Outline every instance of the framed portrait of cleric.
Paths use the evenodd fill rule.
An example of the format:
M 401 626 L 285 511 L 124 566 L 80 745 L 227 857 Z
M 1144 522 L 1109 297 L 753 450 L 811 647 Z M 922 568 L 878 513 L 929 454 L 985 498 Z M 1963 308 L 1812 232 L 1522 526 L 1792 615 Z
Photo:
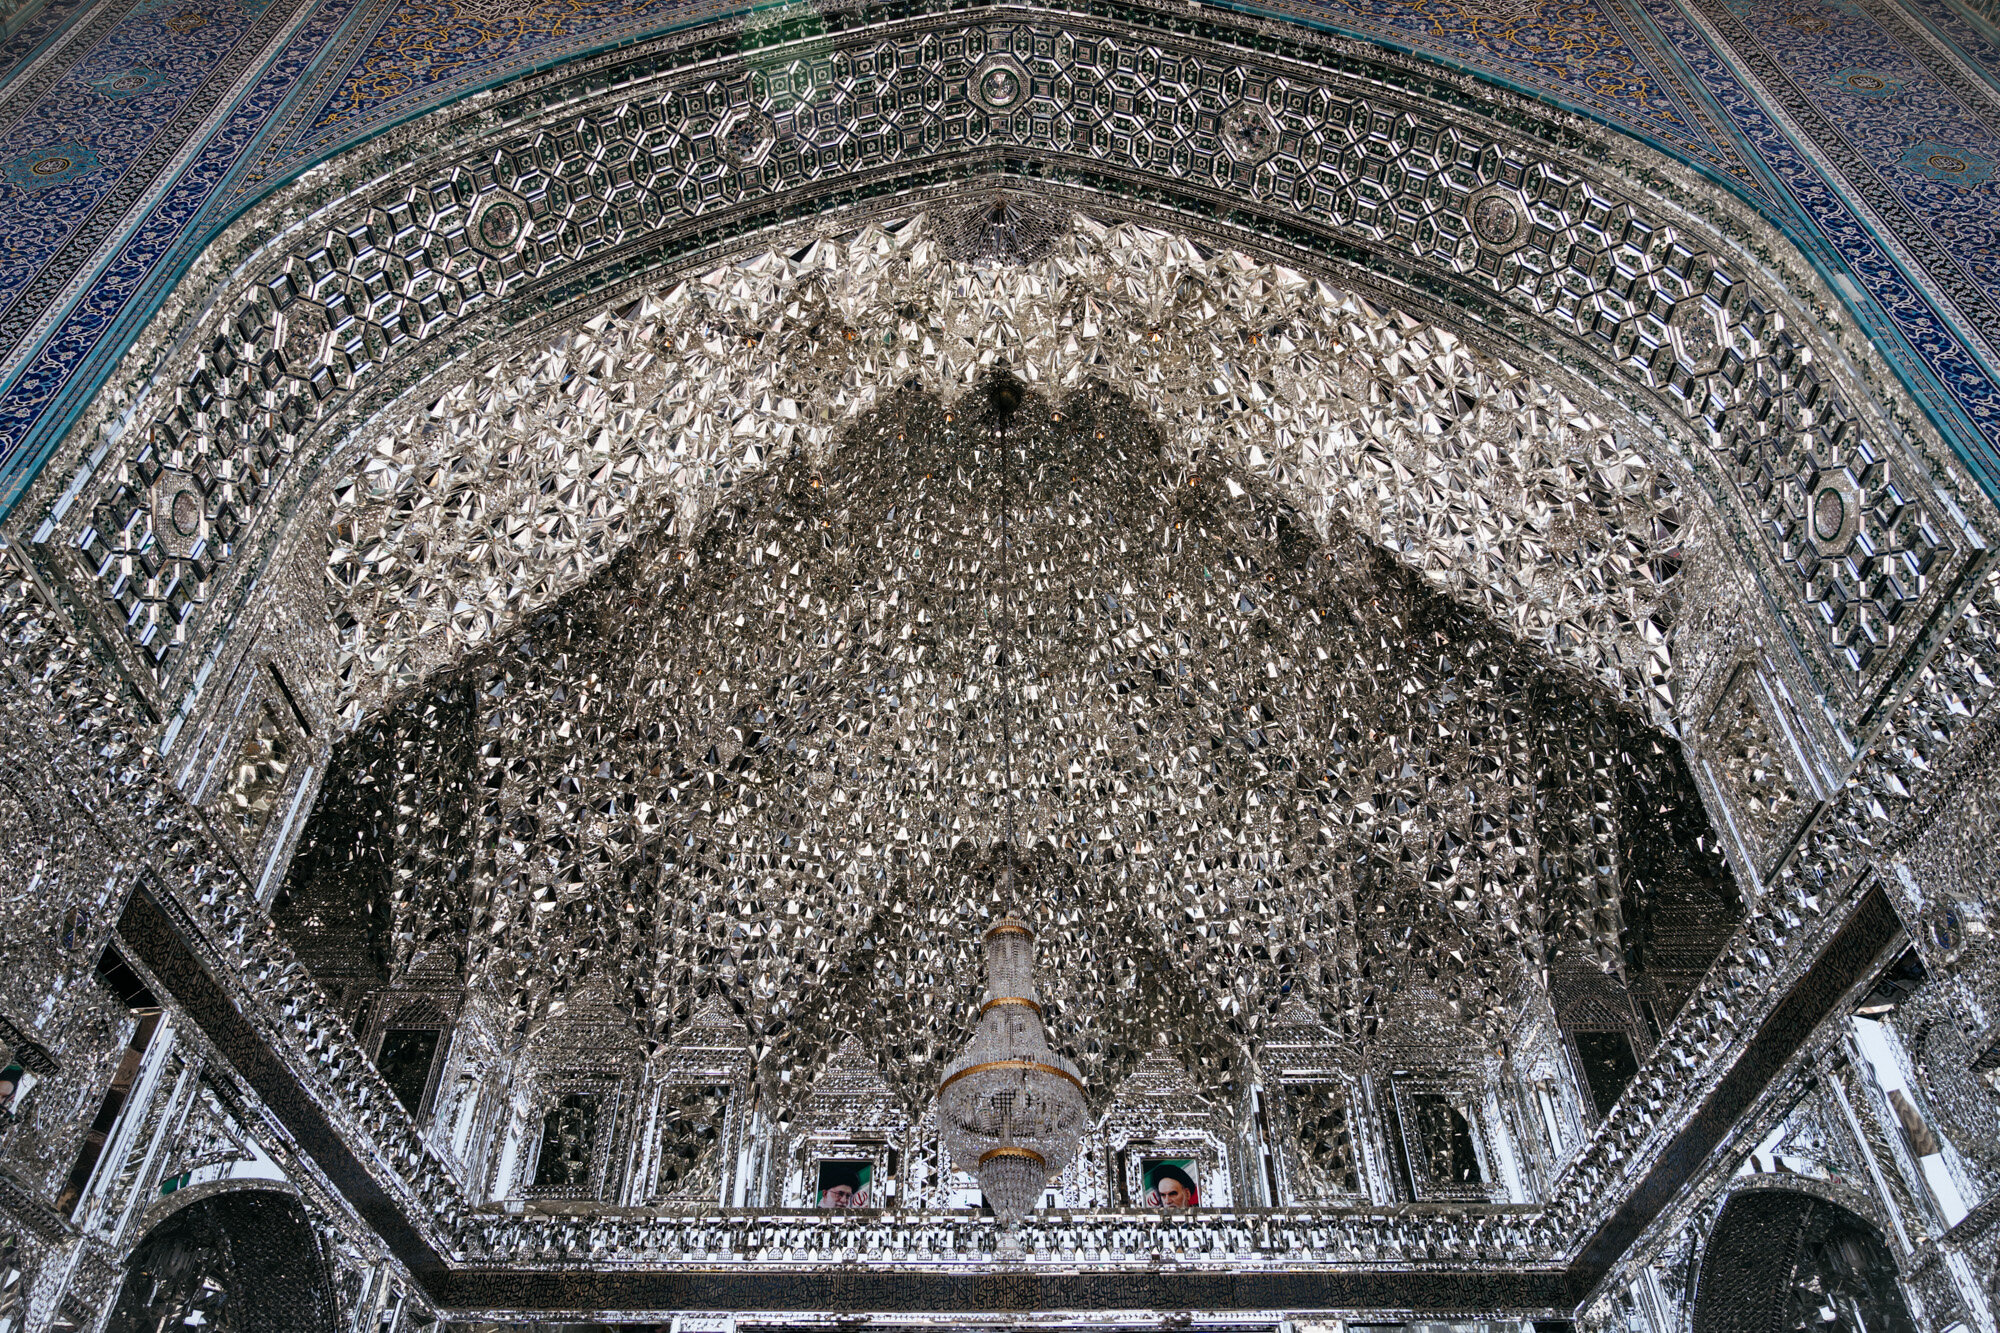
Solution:
M 878 1206 L 874 1194 L 874 1162 L 867 1159 L 823 1158 L 817 1162 L 817 1176 L 814 1199 L 816 1207 L 823 1210 L 846 1210 L 871 1209 Z
M 1199 1162 L 1195 1157 L 1150 1157 L 1141 1159 L 1141 1198 L 1144 1206 L 1165 1209 L 1191 1209 L 1200 1207 Z

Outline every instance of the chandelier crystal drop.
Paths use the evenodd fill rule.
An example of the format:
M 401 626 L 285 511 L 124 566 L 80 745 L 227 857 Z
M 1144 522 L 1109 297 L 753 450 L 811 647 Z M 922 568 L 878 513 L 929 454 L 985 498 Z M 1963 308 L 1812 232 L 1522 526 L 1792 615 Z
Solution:
M 1047 1181 L 1060 1174 L 1072 1159 L 1084 1125 L 1085 1107 L 1082 1079 L 1075 1065 L 1049 1047 L 1034 979 L 1033 931 L 1019 919 L 1007 916 L 984 933 L 988 985 L 976 1032 L 940 1084 L 939 1117 L 945 1143 L 958 1169 L 976 1175 L 989 1205 L 1003 1225 L 1012 1228 L 1028 1214 Z

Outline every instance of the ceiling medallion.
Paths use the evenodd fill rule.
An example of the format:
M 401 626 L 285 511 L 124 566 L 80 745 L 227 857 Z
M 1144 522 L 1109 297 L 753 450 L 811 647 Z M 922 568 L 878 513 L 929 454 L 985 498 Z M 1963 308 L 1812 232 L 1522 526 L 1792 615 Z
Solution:
M 1709 296 L 1698 293 L 1675 302 L 1667 320 L 1669 334 L 1681 361 L 1695 374 L 1708 374 L 1719 366 L 1732 338 L 1727 309 Z
M 724 161 L 739 169 L 757 166 L 767 157 L 777 138 L 776 123 L 767 115 L 754 109 L 740 112 L 727 121 L 718 134 L 719 152 Z
M 190 558 L 198 554 L 205 538 L 204 525 L 208 515 L 206 501 L 194 478 L 185 474 L 169 472 L 163 475 L 153 489 L 154 536 L 161 548 L 175 555 Z
M 307 377 L 322 361 L 326 355 L 328 336 L 331 330 L 323 311 L 301 304 L 281 313 L 276 320 L 273 337 L 274 347 L 286 372 L 302 378 Z
M 521 249 L 531 230 L 531 212 L 527 201 L 509 192 L 497 191 L 484 195 L 475 206 L 468 220 L 467 236 L 474 248 L 494 258 L 507 259 Z
M 1012 54 L 994 53 L 984 58 L 969 79 L 969 88 L 974 100 L 989 111 L 998 112 L 1010 111 L 1026 101 L 1029 90 L 1029 78 L 1025 68 Z
M 1237 161 L 1253 165 L 1266 161 L 1279 150 L 1280 130 L 1271 112 L 1261 105 L 1246 103 L 1234 107 L 1221 118 L 1219 133 L 1226 152 Z
M 1047 1181 L 1060 1174 L 1073 1157 L 1086 1120 L 1082 1077 L 1073 1063 L 1049 1047 L 1034 979 L 1033 931 L 1022 921 L 1009 915 L 984 933 L 987 988 L 975 1033 L 940 1082 L 938 1114 L 945 1141 L 957 1168 L 977 1176 L 988 1204 L 1010 1235 L 1031 1209 Z
M 1810 537 L 1817 552 L 1822 558 L 1835 558 L 1845 553 L 1858 530 L 1862 504 L 1850 479 L 1838 472 L 1830 470 L 1821 474 L 1808 511 Z
M 1530 238 L 1528 202 L 1519 191 L 1497 184 L 1474 193 L 1468 201 L 1468 212 L 1473 232 L 1482 247 L 1504 255 L 1524 246 Z

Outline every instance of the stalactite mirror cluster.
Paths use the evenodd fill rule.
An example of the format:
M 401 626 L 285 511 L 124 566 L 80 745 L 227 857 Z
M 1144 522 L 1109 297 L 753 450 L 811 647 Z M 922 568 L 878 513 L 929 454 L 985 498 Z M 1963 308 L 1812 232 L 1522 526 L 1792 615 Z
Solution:
M 1372 543 L 1285 458 L 1247 467 L 1241 442 L 1183 439 L 1079 360 L 1066 387 L 1035 388 L 967 361 L 949 398 L 913 377 L 837 427 L 798 428 L 757 465 L 669 512 L 584 583 L 480 642 L 472 663 L 406 687 L 345 738 L 273 912 L 302 958 L 343 980 L 360 956 L 385 990 L 419 967 L 461 980 L 504 1045 L 562 1028 L 580 1004 L 614 1008 L 631 1049 L 657 1058 L 705 1007 L 719 1005 L 740 1023 L 761 1116 L 790 1116 L 842 1042 L 859 1042 L 910 1123 L 920 1122 L 979 1014 L 981 934 L 1017 905 L 1038 933 L 1050 1034 L 1100 1115 L 1148 1050 L 1169 1042 L 1185 1094 L 1231 1104 L 1256 1080 L 1267 1025 L 1303 1005 L 1358 1076 L 1414 1022 L 1444 1024 L 1465 1086 L 1495 1096 L 1503 1055 L 1551 1005 L 1551 969 L 1580 966 L 1623 990 L 1653 961 L 1645 923 L 1690 902 L 1718 947 L 1737 895 L 1678 751 L 1622 686 L 1545 652 L 1429 580 Z M 352 638 L 423 646 L 456 631 L 418 612 L 397 550 L 429 567 L 517 557 L 460 478 L 501 465 L 527 480 L 548 456 L 436 430 L 444 402 L 371 453 L 333 540 L 333 589 L 355 607 Z M 1262 339 L 1325 342 L 1323 371 L 1354 412 L 1449 408 L 1410 428 L 1448 446 L 1432 465 L 1484 480 L 1523 427 L 1497 409 L 1522 389 L 1492 382 L 1469 354 L 1441 354 L 1486 400 L 1440 380 L 1435 342 L 1374 357 L 1335 343 L 1364 313 L 1309 289 L 1287 300 L 1318 315 L 1294 334 L 1275 311 Z M 1519 1194 L 1495 1155 L 1474 1159 L 1472 1123 L 1435 1093 L 1420 1093 L 1379 1174 L 1382 1190 Z M 1629 457 L 1625 490 L 1571 493 L 1544 526 L 1578 552 L 1597 531 L 1657 554 L 1604 565 L 1650 591 L 1671 562 L 1672 498 Z M 1086 313 L 1095 298 L 1037 290 L 1031 281 L 966 266 L 964 304 L 1004 320 L 1008 297 Z M 934 291 L 923 271 L 874 359 L 917 356 Z M 727 335 L 745 350 L 816 318 L 793 303 Z M 618 337 L 606 324 L 559 353 L 617 376 Z M 900 1201 L 949 1202 L 952 1175 L 937 1161 L 926 1184 L 899 1176 Z M 1230 354 L 1182 335 L 1154 364 L 1199 354 L 1228 373 Z M 1244 1172 L 1233 1130 L 1213 1144 L 1217 1172 Z M 1189 252 L 1187 281 L 1232 265 Z M 1253 1172 L 1234 1187 L 1246 1202 L 1268 1192 Z M 808 399 L 775 415 L 824 419 Z M 1486 1137 L 1511 1132 L 1481 1103 Z M 663 412 L 675 391 L 627 410 Z M 1412 372 L 1400 396 L 1379 375 Z

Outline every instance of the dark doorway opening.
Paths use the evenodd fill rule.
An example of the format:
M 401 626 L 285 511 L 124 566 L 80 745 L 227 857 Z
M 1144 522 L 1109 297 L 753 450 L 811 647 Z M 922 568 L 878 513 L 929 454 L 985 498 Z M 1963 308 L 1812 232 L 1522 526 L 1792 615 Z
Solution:
M 1638 1063 L 1629 1038 L 1622 1031 L 1577 1032 L 1574 1038 L 1587 1083 L 1600 1118 L 1608 1114 L 1638 1070 Z
M 154 1333 L 163 1328 L 201 1327 L 207 1333 L 334 1333 L 337 1321 L 331 1285 L 319 1245 L 300 1204 L 293 1196 L 266 1189 L 219 1194 L 189 1205 L 158 1224 L 134 1251 L 106 1333 Z
M 1824 1333 L 1917 1333 L 1898 1283 L 1895 1263 L 1875 1229 L 1851 1211 L 1811 1195 L 1782 1190 L 1752 1190 L 1737 1194 L 1724 1208 L 1701 1266 L 1695 1301 L 1694 1333 L 1767 1333 L 1803 1329 Z

